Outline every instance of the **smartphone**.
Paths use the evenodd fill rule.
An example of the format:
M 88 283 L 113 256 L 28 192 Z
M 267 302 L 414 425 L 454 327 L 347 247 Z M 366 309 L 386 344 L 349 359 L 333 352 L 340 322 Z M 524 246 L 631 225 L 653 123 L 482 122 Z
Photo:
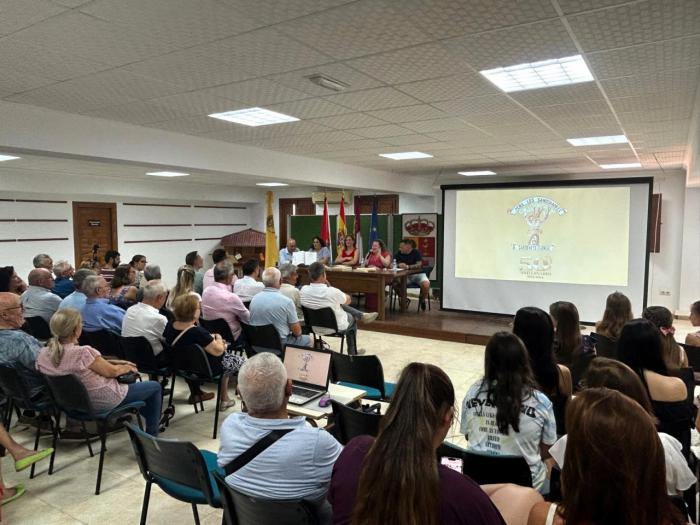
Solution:
M 462 474 L 463 466 L 463 461 L 461 458 L 445 457 L 441 457 L 441 464 L 445 466 Z

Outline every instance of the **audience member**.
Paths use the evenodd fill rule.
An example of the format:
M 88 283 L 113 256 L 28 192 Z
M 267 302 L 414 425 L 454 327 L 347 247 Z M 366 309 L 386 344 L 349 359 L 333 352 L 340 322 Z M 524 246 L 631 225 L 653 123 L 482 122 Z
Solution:
M 60 302 L 59 309 L 69 308 L 73 308 L 82 313 L 83 308 L 85 305 L 87 297 L 82 291 L 82 286 L 85 279 L 89 276 L 94 276 L 97 274 L 92 270 L 81 268 L 75 272 L 72 281 L 74 287 L 74 291 Z
M 183 265 L 179 268 L 177 274 L 177 282 L 168 295 L 166 306 L 170 309 L 173 301 L 178 297 L 184 295 L 193 294 L 201 300 L 201 296 L 194 291 L 195 279 L 195 272 L 192 266 Z
M 316 254 L 316 262 L 318 262 L 325 265 L 329 265 L 331 261 L 331 253 L 324 240 L 317 236 L 312 238 L 312 244 L 309 251 Z
M 137 372 L 136 366 L 132 363 L 125 361 L 103 359 L 99 351 L 89 346 L 78 346 L 78 340 L 82 330 L 82 321 L 79 311 L 72 309 L 59 310 L 52 318 L 50 325 L 52 337 L 41 351 L 36 362 L 37 371 L 49 376 L 54 376 L 72 374 L 85 386 L 93 406 L 98 411 L 106 411 L 136 401 L 143 401 L 146 405 L 139 410 L 146 423 L 146 432 L 154 436 L 158 435 L 161 410 L 161 387 L 157 382 L 151 381 L 135 382 L 127 385 L 119 382 L 116 377 L 131 372 Z
M 280 264 L 280 270 L 282 278 L 282 284 L 279 291 L 285 296 L 291 299 L 294 303 L 299 320 L 302 325 L 304 324 L 303 312 L 301 308 L 301 303 L 300 292 L 296 285 L 298 280 L 297 268 L 293 263 Z
M 258 260 L 251 258 L 243 264 L 242 269 L 243 277 L 235 281 L 233 288 L 234 293 L 239 296 L 243 302 L 250 302 L 254 296 L 264 288 L 264 284 L 257 280 L 260 273 L 260 265 Z
M 203 290 L 205 290 L 215 282 L 213 273 L 214 271 L 214 267 L 220 262 L 227 259 L 227 254 L 225 250 L 220 248 L 214 250 L 212 254 L 212 258 L 214 265 L 213 267 L 208 269 L 204 274 L 203 279 Z M 234 284 L 237 278 L 234 272 L 233 280 Z M 231 291 L 233 291 L 233 284 L 231 287 Z
M 298 252 L 297 244 L 295 239 L 289 238 L 286 243 L 286 247 L 281 249 L 279 253 L 279 264 L 280 266 L 287 263 L 293 263 L 293 253 Z
M 54 285 L 54 280 L 50 271 L 44 268 L 36 268 L 30 271 L 28 279 L 29 286 L 25 292 L 21 295 L 21 301 L 24 308 L 25 317 L 41 317 L 48 323 L 51 317 L 58 308 L 61 302 L 61 298 L 51 292 Z
M 136 273 L 134 281 L 134 285 L 136 288 L 140 288 L 143 277 L 145 267 L 147 263 L 146 256 L 138 254 L 133 256 L 129 264 L 135 271 Z
M 27 286 L 25 282 L 18 276 L 12 266 L 8 266 L 4 267 L 0 267 L 0 292 L 9 292 L 21 295 L 26 290 Z
M 203 279 L 204 275 L 202 271 L 203 265 L 203 258 L 199 255 L 197 251 L 192 251 L 187 254 L 185 260 L 185 265 L 192 267 L 195 273 L 194 284 L 194 291 L 201 296 L 203 292 Z
M 62 299 L 73 293 L 75 289 L 72 281 L 75 271 L 68 261 L 62 260 L 55 263 L 52 270 L 55 277 L 54 286 L 51 291 Z
M 335 262 L 340 265 L 353 267 L 359 265 L 359 251 L 355 245 L 355 240 L 353 236 L 348 234 L 343 238 L 343 247 L 336 259 Z
M 160 266 L 156 265 L 147 265 L 144 269 L 139 286 L 139 288 L 137 291 L 137 299 L 139 302 L 142 298 L 142 289 L 149 281 L 154 280 L 161 280 L 165 286 L 165 282 L 162 280 L 162 276 Z
M 676 341 L 674 336 L 675 332 L 673 325 L 673 314 L 666 308 L 662 306 L 650 306 L 645 308 L 642 314 L 642 318 L 646 319 L 656 326 L 659 330 L 662 343 L 662 350 L 664 362 L 668 370 L 677 370 L 680 368 L 688 367 L 688 360 L 684 350 Z
M 700 326 L 700 301 L 695 301 L 690 307 L 690 321 L 692 326 L 696 327 Z M 687 334 L 685 341 L 685 345 L 686 344 L 693 346 L 700 346 L 700 331 L 696 332 Z
M 421 254 L 415 247 L 415 242 L 411 239 L 405 238 L 400 241 L 399 250 L 394 256 L 399 269 L 419 269 L 423 267 Z M 407 283 L 420 287 L 420 295 L 419 297 L 421 310 L 425 310 L 429 299 L 430 281 L 426 273 L 415 273 L 407 276 Z M 395 285 L 397 291 L 402 292 L 401 288 Z M 404 296 L 402 300 L 408 299 Z
M 562 503 L 541 503 L 534 506 L 530 513 L 528 525 L 624 524 L 629 525 L 681 525 L 685 522 L 666 494 L 665 483 L 664 453 L 652 419 L 639 404 L 619 392 L 604 388 L 583 390 L 567 408 L 567 418 L 570 428 L 563 469 L 561 474 L 563 498 Z
M 653 410 L 647 393 L 638 376 L 625 364 L 616 360 L 605 358 L 596 358 L 591 363 L 585 377 L 586 388 L 607 388 L 621 392 L 638 403 L 648 413 L 650 417 L 654 418 Z M 680 495 L 697 481 L 682 452 L 682 445 L 677 439 L 660 431 L 658 435 L 664 450 L 666 473 L 666 489 L 669 495 Z M 548 450 L 560 469 L 564 466 L 566 446 L 568 438 L 565 434 Z
M 581 334 L 581 330 L 578 310 L 573 303 L 565 301 L 558 301 L 551 304 L 549 308 L 551 317 L 555 331 L 554 348 L 554 353 L 558 363 L 570 367 L 580 357 L 583 352 L 583 339 Z
M 110 284 L 115 272 L 115 269 L 119 266 L 120 262 L 120 253 L 115 250 L 109 250 L 105 252 L 104 258 L 105 260 L 105 265 L 100 269 L 99 273 L 104 277 L 108 284 Z
M 159 313 L 167 298 L 168 292 L 164 284 L 158 280 L 151 280 L 143 288 L 143 300 L 128 309 L 123 319 L 121 333 L 122 337 L 137 337 L 142 336 L 146 338 L 150 344 L 157 359 L 163 350 L 163 333 L 167 323 L 167 318 Z
M 597 333 L 613 340 L 617 340 L 625 323 L 633 319 L 633 315 L 629 299 L 623 294 L 619 292 L 615 292 L 607 296 L 605 309 L 602 320 L 597 323 L 595 328 Z
M 360 436 L 352 439 L 345 447 L 334 465 L 328 499 L 333 508 L 333 523 L 337 525 L 368 524 L 436 525 L 441 524 L 504 524 L 503 518 L 483 490 L 469 477 L 438 463 L 436 451 L 453 425 L 455 396 L 449 377 L 440 369 L 430 364 L 410 363 L 402 372 L 387 412 L 382 418 L 378 437 Z
M 201 301 L 202 315 L 205 320 L 224 319 L 228 324 L 235 340 L 239 339 L 241 335 L 240 321 L 250 322 L 250 313 L 237 294 L 230 291 L 234 273 L 233 266 L 227 259 L 218 263 L 214 268 L 214 274 L 215 282 L 213 286 L 205 288 L 203 297 Z
M 281 279 L 281 272 L 276 267 L 269 267 L 263 272 L 262 281 L 265 287 L 262 292 L 255 295 L 250 304 L 250 325 L 259 326 L 272 324 L 279 334 L 283 346 L 287 344 L 310 347 L 312 343 L 309 336 L 303 334 L 295 306 L 292 300 L 280 293 Z
M 53 261 L 51 257 L 47 254 L 37 254 L 33 259 L 33 264 L 34 268 L 43 268 L 52 271 L 53 267 Z
M 278 442 L 265 449 L 246 464 L 225 478 L 227 483 L 240 492 L 249 496 L 265 499 L 285 500 L 302 499 L 311 504 L 319 517 L 318 523 L 329 523 L 331 511 L 325 501 L 333 465 L 343 449 L 331 434 L 322 429 L 308 426 L 303 417 L 288 417 L 287 403 L 293 389 L 284 365 L 274 354 L 263 352 L 252 357 L 241 368 L 238 378 L 238 389 L 247 412 L 235 413 L 225 419 L 221 427 L 218 466 L 224 467 L 253 447 L 270 432 L 285 432 Z
M 104 329 L 108 330 L 118 335 L 121 335 L 121 329 L 125 312 L 122 308 L 109 303 L 107 298 L 109 291 L 109 287 L 103 275 L 92 275 L 86 277 L 83 283 L 82 290 L 87 298 L 81 314 L 83 323 L 82 328 L 85 332 L 92 332 Z
M 200 315 L 200 302 L 195 295 L 185 295 L 177 298 L 173 304 L 173 312 L 176 320 L 168 323 L 163 334 L 166 342 L 171 346 L 173 352 L 182 351 L 189 351 L 190 345 L 199 345 L 206 353 L 212 371 L 215 375 L 224 374 L 221 385 L 221 397 L 220 410 L 226 410 L 236 404 L 229 396 L 228 389 L 229 375 L 235 374 L 241 366 L 243 359 L 227 348 L 226 343 L 219 334 L 211 334 L 196 324 Z M 214 397 L 214 393 L 203 393 L 197 396 L 191 394 L 188 403 L 194 404 Z
M 110 286 L 109 297 L 109 303 L 115 305 L 125 310 L 136 303 L 137 295 L 137 289 L 134 284 L 136 276 L 136 272 L 133 267 L 127 264 L 123 264 L 118 266 L 115 270 Z
M 548 449 L 557 440 L 556 425 L 552 403 L 546 395 L 539 390 L 530 366 L 528 354 L 523 342 L 514 334 L 506 332 L 498 332 L 491 337 L 486 346 L 485 355 L 484 376 L 470 387 L 462 403 L 461 430 L 468 440 L 468 449 L 476 452 L 497 455 L 512 455 L 524 457 L 530 467 L 533 487 L 541 491 L 548 492 L 546 483 L 547 471 L 544 461 L 549 456 Z

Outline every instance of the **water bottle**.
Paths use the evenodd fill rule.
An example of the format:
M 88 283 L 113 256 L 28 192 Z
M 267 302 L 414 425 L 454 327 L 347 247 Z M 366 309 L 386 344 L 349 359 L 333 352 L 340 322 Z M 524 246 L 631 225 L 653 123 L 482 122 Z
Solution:
M 393 272 L 397 272 L 398 268 L 396 259 L 393 259 L 392 266 L 392 270 Z

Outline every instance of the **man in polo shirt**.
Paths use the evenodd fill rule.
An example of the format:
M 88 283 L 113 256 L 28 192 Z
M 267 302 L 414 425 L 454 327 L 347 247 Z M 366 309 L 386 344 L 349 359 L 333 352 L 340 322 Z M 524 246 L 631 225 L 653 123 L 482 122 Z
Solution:
M 251 301 L 254 296 L 264 288 L 264 284 L 257 280 L 260 272 L 260 267 L 258 259 L 248 259 L 242 266 L 243 277 L 235 282 L 234 288 L 234 292 L 240 297 L 242 301 L 247 302 Z
M 319 523 L 330 523 L 330 508 L 325 500 L 334 464 L 343 448 L 331 434 L 321 429 L 307 426 L 303 417 L 288 418 L 287 403 L 292 391 L 292 385 L 282 361 L 272 353 L 264 352 L 254 356 L 245 362 L 238 373 L 238 388 L 247 411 L 233 414 L 223 422 L 220 435 L 220 446 L 217 463 L 223 467 L 252 447 L 266 435 L 275 430 L 291 430 L 245 465 L 227 477 L 226 482 L 232 487 L 246 495 L 263 499 L 304 499 L 314 506 L 320 518 Z
M 298 251 L 296 240 L 290 237 L 287 242 L 286 247 L 280 250 L 279 255 L 279 265 L 282 266 L 283 264 L 292 263 L 293 261 L 293 254 Z
M 61 302 L 61 298 L 50 291 L 54 285 L 54 279 L 52 273 L 48 270 L 44 268 L 35 268 L 29 273 L 28 280 L 29 285 L 26 291 L 21 295 L 21 301 L 24 308 L 24 313 L 25 317 L 42 317 L 48 324 L 53 314 L 58 308 Z
M 121 335 L 121 331 L 125 310 L 115 305 L 110 304 L 107 298 L 109 291 L 109 287 L 105 279 L 102 275 L 91 275 L 85 279 L 82 289 L 87 297 L 86 302 L 82 312 L 83 324 L 83 331 L 88 332 L 93 332 L 104 329 L 111 331 L 117 335 Z
M 214 275 L 215 283 L 211 286 L 205 288 L 202 297 L 202 315 L 205 320 L 224 319 L 228 324 L 234 339 L 238 339 L 241 334 L 240 321 L 249 322 L 250 314 L 239 297 L 231 291 L 231 284 L 235 276 L 233 266 L 229 261 L 224 259 L 214 267 Z
M 82 286 L 86 277 L 97 274 L 92 270 L 83 268 L 76 271 L 73 277 L 72 283 L 74 287 L 74 291 L 62 300 L 59 306 L 59 309 L 72 308 L 77 310 L 82 313 L 83 308 L 85 305 L 87 297 L 82 291 Z
M 270 267 L 263 272 L 262 279 L 265 288 L 253 297 L 250 304 L 250 324 L 256 326 L 273 324 L 280 335 L 282 343 L 300 346 L 312 346 L 310 337 L 303 334 L 294 302 L 280 292 L 281 280 L 281 273 L 276 267 Z

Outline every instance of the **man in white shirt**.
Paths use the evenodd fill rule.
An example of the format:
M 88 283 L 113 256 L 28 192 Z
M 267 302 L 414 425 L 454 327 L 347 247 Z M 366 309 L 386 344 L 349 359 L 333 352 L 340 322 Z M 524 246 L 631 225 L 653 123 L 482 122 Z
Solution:
M 204 290 L 215 283 L 214 274 L 214 267 L 220 262 L 227 259 L 227 254 L 225 250 L 220 248 L 214 250 L 212 254 L 212 258 L 214 265 L 212 268 L 210 268 L 204 273 L 202 281 L 202 295 Z M 237 277 L 234 272 L 232 283 L 235 283 Z M 231 286 L 231 291 L 233 291 L 233 284 Z
M 263 290 L 265 287 L 263 283 L 257 280 L 260 272 L 260 266 L 258 260 L 254 259 L 250 259 L 243 264 L 242 270 L 244 277 L 234 282 L 234 293 L 244 302 L 250 302 L 255 295 Z
M 148 340 L 157 358 L 163 350 L 163 332 L 167 323 L 167 318 L 159 312 L 167 299 L 168 291 L 165 285 L 159 280 L 150 280 L 143 288 L 143 300 L 127 309 L 122 324 L 122 337 L 134 337 L 143 336 Z
M 51 292 L 55 282 L 52 273 L 45 268 L 35 268 L 29 273 L 28 280 L 28 287 L 21 297 L 21 302 L 24 309 L 24 314 L 25 318 L 34 317 L 42 317 L 48 325 L 53 314 L 58 308 L 61 302 L 61 298 Z
M 284 264 L 293 262 L 293 253 L 298 251 L 295 239 L 289 238 L 287 242 L 286 247 L 280 250 L 279 255 L 279 265 L 281 266 Z

